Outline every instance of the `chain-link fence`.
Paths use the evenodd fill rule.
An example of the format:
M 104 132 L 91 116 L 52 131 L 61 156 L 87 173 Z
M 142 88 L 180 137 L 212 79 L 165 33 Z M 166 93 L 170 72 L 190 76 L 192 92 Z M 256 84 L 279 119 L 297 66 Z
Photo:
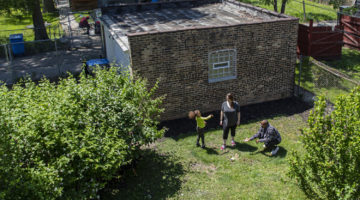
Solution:
M 22 34 L 23 36 L 23 40 L 26 41 L 33 41 L 35 38 L 35 28 L 32 27 L 32 25 L 30 25 L 29 28 L 25 29 L 20 29 L 4 30 L 0 30 L 0 44 L 5 44 L 9 43 L 9 39 L 10 35 L 15 34 Z M 58 24 L 52 25 L 46 24 L 46 31 L 49 38 L 50 39 L 56 39 L 60 38 L 64 36 L 64 32 L 60 24 Z
M 31 56 L 47 52 L 54 52 L 64 50 L 66 50 L 70 48 L 70 43 L 69 39 L 64 38 L 60 38 L 58 39 L 38 40 L 30 41 L 18 42 L 14 42 L 10 44 L 2 44 L 0 50 L 0 58 L 4 59 L 7 61 L 12 61 L 17 58 L 21 58 L 27 56 Z M 19 52 L 17 50 L 18 48 L 22 48 L 24 49 Z
M 28 76 L 34 80 L 40 80 L 43 76 L 55 80 L 65 75 L 69 72 L 75 75 L 81 73 L 84 63 L 88 60 L 92 59 L 103 58 L 102 42 L 100 33 L 95 31 L 94 23 L 96 18 L 94 12 L 70 12 L 69 3 L 67 0 L 56 0 L 55 2 L 59 11 L 59 23 L 54 24 L 45 23 L 46 31 L 48 35 L 49 39 L 45 40 L 35 40 L 35 34 L 34 27 L 29 26 L 25 29 L 7 30 L 0 30 L 0 80 L 8 84 L 14 84 L 21 78 Z M 91 27 L 89 33 L 86 28 L 79 28 L 80 19 L 86 16 L 92 16 L 93 20 L 90 20 Z M 23 34 L 23 40 L 14 40 L 10 41 L 10 34 Z
M 310 57 L 304 57 L 300 56 L 300 58 L 296 68 L 296 72 L 295 79 L 297 87 L 295 89 L 295 95 L 299 96 L 304 99 L 310 100 L 314 100 L 313 96 L 317 96 L 321 95 L 325 96 L 328 101 L 334 103 L 336 99 L 339 95 L 345 94 L 351 91 L 355 86 L 360 85 L 360 82 L 357 81 L 350 78 L 346 75 L 337 70 L 326 65 L 325 64 Z
M 92 59 L 102 58 L 104 56 L 102 50 L 100 36 L 93 37 L 87 36 L 79 36 L 71 38 L 66 37 L 58 39 L 48 40 L 41 40 L 20 42 L 0 45 L 0 80 L 8 84 L 14 84 L 21 78 L 28 76 L 34 80 L 39 80 L 44 76 L 52 80 L 56 80 L 60 77 L 66 76 L 68 72 L 69 72 L 75 75 L 81 72 L 85 61 Z

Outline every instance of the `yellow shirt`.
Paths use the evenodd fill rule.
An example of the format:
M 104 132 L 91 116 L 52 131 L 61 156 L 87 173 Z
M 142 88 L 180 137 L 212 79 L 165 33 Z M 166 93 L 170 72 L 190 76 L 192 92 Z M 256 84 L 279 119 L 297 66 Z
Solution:
M 202 128 L 206 127 L 205 126 L 205 120 L 207 120 L 211 118 L 211 115 L 207 116 L 209 117 L 198 117 L 196 116 L 197 127 Z

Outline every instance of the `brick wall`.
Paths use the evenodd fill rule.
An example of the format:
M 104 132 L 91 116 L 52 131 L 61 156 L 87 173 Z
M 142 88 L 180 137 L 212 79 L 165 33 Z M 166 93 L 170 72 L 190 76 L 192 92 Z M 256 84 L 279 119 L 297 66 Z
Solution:
M 154 84 L 156 80 L 160 79 L 158 94 L 167 96 L 163 104 L 166 110 L 162 118 L 164 120 L 185 117 L 189 110 L 199 109 L 203 112 L 218 110 L 225 99 L 225 95 L 229 92 L 234 93 L 236 100 L 242 105 L 246 105 L 289 97 L 293 96 L 295 64 L 296 60 L 296 47 L 298 23 L 297 19 L 281 19 L 277 21 L 239 25 L 227 27 L 219 27 L 173 31 L 169 32 L 145 33 L 128 35 L 132 62 L 132 70 L 149 80 L 150 85 Z M 237 49 L 237 79 L 213 83 L 208 83 L 208 56 L 209 52 L 224 49 Z

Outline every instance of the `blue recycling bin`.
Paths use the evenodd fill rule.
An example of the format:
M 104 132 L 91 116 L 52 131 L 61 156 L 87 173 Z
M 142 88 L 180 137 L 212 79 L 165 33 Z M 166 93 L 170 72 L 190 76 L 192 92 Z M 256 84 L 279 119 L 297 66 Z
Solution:
M 110 62 L 106 59 L 91 59 L 90 61 L 89 59 L 86 63 L 86 65 L 90 67 L 98 65 L 102 66 L 104 65 L 108 65 L 109 63 Z
M 110 67 L 108 59 L 91 59 L 86 62 L 85 69 L 85 73 L 87 74 L 91 74 L 92 70 L 91 68 L 93 68 L 97 66 L 98 64 L 101 67 L 106 67 L 106 68 Z
M 24 55 L 25 51 L 24 41 L 23 38 L 23 34 L 13 34 L 9 36 L 9 38 L 13 53 L 14 56 L 20 55 Z

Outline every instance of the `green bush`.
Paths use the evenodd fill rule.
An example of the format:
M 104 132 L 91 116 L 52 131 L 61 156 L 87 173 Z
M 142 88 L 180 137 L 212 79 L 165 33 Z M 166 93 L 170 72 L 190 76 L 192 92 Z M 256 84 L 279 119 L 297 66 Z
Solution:
M 301 156 L 293 151 L 290 160 L 290 176 L 296 179 L 299 185 L 306 195 L 311 199 L 360 199 L 360 110 L 360 86 L 345 96 L 340 96 L 335 103 L 333 111 L 329 111 L 326 107 L 325 97 L 320 97 L 316 103 L 313 111 L 310 115 L 308 120 L 309 128 L 304 129 L 302 133 L 302 140 L 306 153 Z
M 118 74 L 115 67 L 109 70 L 97 70 L 94 77 L 81 74 L 79 80 L 72 77 L 61 80 L 56 84 L 43 79 L 39 84 L 29 81 L 24 81 L 16 85 L 10 90 L 4 84 L 0 88 L 0 199 L 81 199 L 98 198 L 97 192 L 104 187 L 109 180 L 117 177 L 118 172 L 121 167 L 130 163 L 137 155 L 141 146 L 152 142 L 163 135 L 163 130 L 157 130 L 159 114 L 164 110 L 160 108 L 162 97 L 154 98 L 154 92 L 157 86 L 148 90 L 146 81 L 141 79 L 130 80 L 126 74 Z

